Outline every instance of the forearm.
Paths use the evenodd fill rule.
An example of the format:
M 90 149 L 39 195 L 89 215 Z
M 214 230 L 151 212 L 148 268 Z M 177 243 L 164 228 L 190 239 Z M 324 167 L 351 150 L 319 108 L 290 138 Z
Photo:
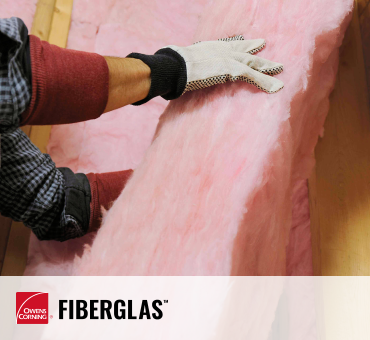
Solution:
M 151 82 L 150 76 L 151 72 L 149 67 L 140 60 L 129 58 L 103 57 L 94 53 L 88 53 L 58 48 L 31 36 L 30 48 L 31 52 L 32 84 L 32 98 L 30 106 L 22 116 L 22 124 L 42 125 L 47 124 L 68 124 L 97 118 L 104 113 L 141 100 L 146 97 L 149 91 Z
M 109 86 L 108 101 L 104 112 L 108 112 L 124 106 L 130 104 L 134 103 L 143 99 L 148 95 L 151 83 L 151 77 L 150 79 L 151 72 L 149 67 L 139 59 L 125 58 L 105 57 L 109 70 Z
M 31 35 L 29 36 L 23 21 L 14 18 L 0 23 L 10 22 L 14 25 L 13 31 L 23 30 L 23 44 L 16 50 L 10 48 L 20 42 L 14 41 L 9 45 L 9 37 L 1 35 L 1 53 L 8 54 L 8 60 L 17 53 L 17 65 L 13 66 L 20 71 L 10 80 L 6 75 L 2 79 L 2 83 L 6 82 L 14 84 L 13 89 L 8 85 L 9 103 L 14 103 L 0 112 L 0 132 L 14 129 L 20 125 L 46 125 L 67 124 L 79 122 L 97 118 L 102 114 L 129 104 L 140 105 L 157 96 L 163 96 L 166 100 L 177 98 L 183 91 L 186 79 L 182 76 L 184 65 L 171 54 L 166 54 L 147 56 L 133 53 L 125 58 L 104 57 L 94 53 L 89 53 L 60 48 Z M 16 73 L 11 68 L 13 64 L 3 66 L 10 69 L 1 74 L 12 74 Z M 0 33 L 6 32 L 6 24 L 3 28 L 0 24 Z M 23 93 L 16 93 L 18 89 L 22 89 Z

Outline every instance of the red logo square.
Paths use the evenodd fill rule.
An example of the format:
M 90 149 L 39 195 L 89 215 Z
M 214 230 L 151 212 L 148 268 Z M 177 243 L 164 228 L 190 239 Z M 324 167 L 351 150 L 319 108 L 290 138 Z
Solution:
M 17 324 L 48 324 L 48 293 L 36 292 L 16 292 L 16 314 Z

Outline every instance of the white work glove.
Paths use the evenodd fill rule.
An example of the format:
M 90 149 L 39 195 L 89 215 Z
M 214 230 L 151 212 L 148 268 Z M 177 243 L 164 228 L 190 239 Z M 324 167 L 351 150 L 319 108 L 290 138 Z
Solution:
M 234 37 L 210 41 L 199 42 L 187 47 L 181 47 L 173 45 L 164 47 L 151 56 L 135 53 L 131 53 L 128 57 L 140 59 L 151 68 L 151 87 L 148 97 L 133 105 L 139 105 L 146 102 L 152 98 L 159 95 L 168 100 L 177 98 L 186 92 L 205 88 L 213 85 L 220 84 L 230 81 L 234 82 L 238 80 L 249 83 L 268 93 L 275 93 L 284 87 L 283 82 L 270 76 L 281 73 L 284 65 L 252 55 L 265 47 L 264 39 L 244 40 L 242 34 Z
M 284 87 L 283 82 L 270 76 L 283 72 L 283 65 L 252 55 L 263 49 L 266 45 L 264 39 L 244 40 L 242 34 L 231 38 L 221 39 L 214 41 L 209 41 L 199 42 L 187 47 L 180 47 L 171 45 L 167 47 L 172 49 L 181 55 L 184 59 L 186 64 L 187 80 L 186 86 L 184 92 L 196 90 L 223 83 L 230 81 L 234 82 L 238 80 L 247 82 L 268 93 L 275 93 Z

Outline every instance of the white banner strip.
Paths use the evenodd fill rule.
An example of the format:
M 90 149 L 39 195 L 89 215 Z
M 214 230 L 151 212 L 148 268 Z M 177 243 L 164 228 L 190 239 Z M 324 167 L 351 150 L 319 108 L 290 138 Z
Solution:
M 99 339 L 147 339 L 206 340 L 241 339 L 275 340 L 354 339 L 370 339 L 370 278 L 366 277 L 0 277 L 0 338 L 20 340 Z

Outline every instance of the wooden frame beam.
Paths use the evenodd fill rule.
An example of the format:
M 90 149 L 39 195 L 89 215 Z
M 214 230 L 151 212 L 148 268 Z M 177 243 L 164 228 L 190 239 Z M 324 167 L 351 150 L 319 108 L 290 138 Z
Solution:
M 335 89 L 330 97 L 330 110 L 324 126 L 324 137 L 320 139 L 315 150 L 316 166 L 309 182 L 310 205 L 314 271 L 314 275 L 370 275 L 370 112 L 366 81 L 357 3 L 356 2 L 352 20 L 346 34 L 340 53 L 340 61 Z

